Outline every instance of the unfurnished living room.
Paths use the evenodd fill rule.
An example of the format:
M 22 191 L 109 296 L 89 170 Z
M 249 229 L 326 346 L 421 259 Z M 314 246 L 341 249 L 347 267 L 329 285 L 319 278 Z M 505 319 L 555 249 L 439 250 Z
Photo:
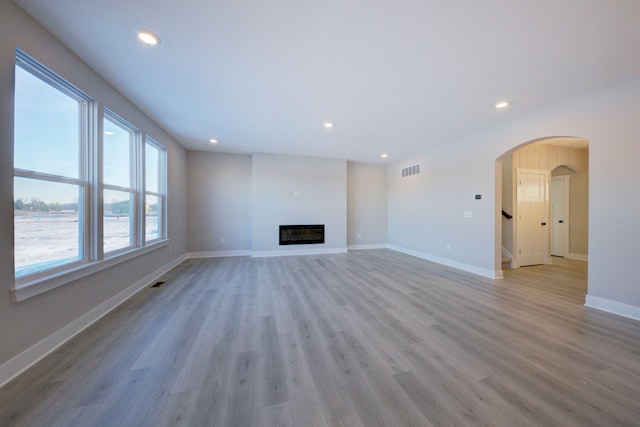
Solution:
M 640 2 L 635 0 L 449 1 L 300 1 L 2 0 L 0 14 L 0 426 L 637 426 L 640 422 L 640 266 L 634 248 L 640 240 L 640 54 Z

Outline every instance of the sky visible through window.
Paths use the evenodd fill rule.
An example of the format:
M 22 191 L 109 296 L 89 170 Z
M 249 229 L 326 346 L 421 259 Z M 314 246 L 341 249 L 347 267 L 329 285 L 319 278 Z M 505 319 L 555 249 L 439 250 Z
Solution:
M 105 117 L 103 124 L 104 131 L 103 154 L 103 172 L 104 176 L 103 180 L 105 184 L 115 185 L 127 188 L 131 188 L 130 162 L 131 142 L 132 133 L 128 130 Z
M 159 150 L 155 147 L 148 143 L 145 143 L 145 172 L 146 176 L 145 179 L 146 191 L 155 192 L 156 194 L 159 190 L 158 186 L 159 180 L 159 174 L 158 170 L 159 162 Z
M 14 167 L 73 178 L 79 178 L 78 137 L 79 109 L 78 102 L 19 67 L 16 68 Z M 68 199 L 69 191 L 53 189 L 48 186 L 43 186 L 41 181 L 33 180 L 21 180 L 14 190 L 14 199 L 26 200 L 36 196 L 47 203 L 55 202 L 78 203 L 76 198 Z

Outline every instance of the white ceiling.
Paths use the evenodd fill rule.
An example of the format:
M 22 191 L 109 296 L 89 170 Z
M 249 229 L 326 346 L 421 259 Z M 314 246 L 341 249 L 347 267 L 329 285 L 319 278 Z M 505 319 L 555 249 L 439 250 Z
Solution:
M 640 1 L 636 0 L 323 0 L 181 0 L 15 0 L 24 9 L 188 149 L 246 153 L 263 152 L 344 158 L 359 161 L 380 161 L 381 152 L 389 153 L 388 161 L 394 161 L 597 90 L 640 76 Z M 135 37 L 138 28 L 154 30 L 163 40 L 156 48 L 144 47 Z M 511 108 L 496 111 L 494 104 L 500 99 L 511 100 Z M 330 131 L 321 125 L 328 120 L 336 123 Z M 221 141 L 215 147 L 207 142 L 211 137 Z

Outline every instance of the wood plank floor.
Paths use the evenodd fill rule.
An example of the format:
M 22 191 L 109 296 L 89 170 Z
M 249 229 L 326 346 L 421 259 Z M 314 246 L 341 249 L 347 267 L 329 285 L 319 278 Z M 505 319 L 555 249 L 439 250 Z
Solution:
M 640 426 L 640 323 L 583 307 L 586 290 L 586 262 L 554 259 L 554 265 L 507 270 L 505 280 L 489 280 L 388 250 L 371 250 L 332 255 L 251 259 L 247 257 L 189 260 L 167 274 L 161 287 L 147 288 L 0 390 L 0 426 L 469 426 Z

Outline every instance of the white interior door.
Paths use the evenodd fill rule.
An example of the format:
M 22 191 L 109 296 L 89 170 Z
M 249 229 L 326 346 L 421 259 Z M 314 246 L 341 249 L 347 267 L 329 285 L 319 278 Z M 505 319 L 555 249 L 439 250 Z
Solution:
M 548 253 L 548 221 L 549 185 L 549 172 L 540 170 L 516 169 L 517 189 L 516 195 L 517 199 L 516 207 L 517 211 L 516 241 L 517 247 L 517 265 L 523 266 L 547 263 Z
M 550 254 L 554 256 L 567 257 L 569 249 L 569 182 L 570 176 L 558 176 L 551 179 L 550 191 L 551 213 L 551 219 L 550 223 L 551 231 Z

